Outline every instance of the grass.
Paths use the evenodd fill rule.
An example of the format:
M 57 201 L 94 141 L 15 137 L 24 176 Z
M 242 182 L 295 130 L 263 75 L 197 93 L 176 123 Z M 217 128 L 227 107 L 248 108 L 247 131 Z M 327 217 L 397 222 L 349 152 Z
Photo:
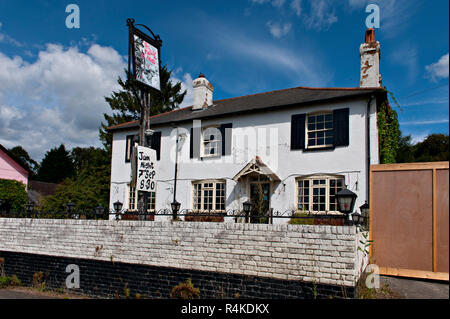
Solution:
M 363 273 L 356 287 L 357 295 L 357 299 L 402 299 L 399 295 L 389 287 L 389 283 L 386 281 L 383 283 L 380 282 L 380 288 L 376 289 L 377 288 L 368 288 L 365 283 L 368 275 L 367 273 Z

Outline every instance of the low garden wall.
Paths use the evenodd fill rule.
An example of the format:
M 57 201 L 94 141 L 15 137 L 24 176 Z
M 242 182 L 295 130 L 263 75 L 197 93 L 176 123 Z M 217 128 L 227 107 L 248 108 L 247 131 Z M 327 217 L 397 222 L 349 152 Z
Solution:
M 67 264 L 77 264 L 80 268 L 80 292 L 109 297 L 126 294 L 168 298 L 174 286 L 191 278 L 194 286 L 199 288 L 201 298 L 268 298 L 353 297 L 363 258 L 358 248 L 360 236 L 355 227 L 346 226 L 214 223 L 210 222 L 172 222 L 50 219 L 0 218 L 0 258 L 4 258 L 4 268 L 8 275 L 17 274 L 23 283 L 30 283 L 34 273 L 43 272 L 49 286 L 62 288 L 68 275 L 65 271 Z

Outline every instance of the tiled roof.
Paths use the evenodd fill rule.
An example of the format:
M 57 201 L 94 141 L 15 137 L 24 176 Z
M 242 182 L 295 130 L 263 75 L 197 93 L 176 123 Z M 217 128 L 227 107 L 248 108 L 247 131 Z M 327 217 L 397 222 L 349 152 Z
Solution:
M 195 119 L 202 119 L 229 115 L 241 113 L 254 112 L 264 110 L 298 106 L 339 99 L 351 98 L 374 94 L 379 95 L 381 94 L 386 95 L 386 90 L 383 88 L 317 88 L 297 87 L 293 88 L 268 92 L 214 101 L 212 106 L 202 110 L 196 111 L 192 111 L 192 106 L 152 116 L 150 122 L 151 126 L 159 126 L 170 125 L 177 122 L 191 121 Z M 126 129 L 136 129 L 139 125 L 139 120 L 128 122 L 108 127 L 108 131 L 112 131 Z

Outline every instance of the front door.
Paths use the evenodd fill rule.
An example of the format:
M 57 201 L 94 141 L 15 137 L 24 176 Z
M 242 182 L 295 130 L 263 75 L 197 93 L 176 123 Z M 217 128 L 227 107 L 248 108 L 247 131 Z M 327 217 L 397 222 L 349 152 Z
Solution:
M 250 182 L 250 200 L 252 203 L 252 209 L 250 219 L 250 223 L 268 223 L 269 221 L 270 197 L 270 182 L 263 182 L 260 181 L 256 182 Z

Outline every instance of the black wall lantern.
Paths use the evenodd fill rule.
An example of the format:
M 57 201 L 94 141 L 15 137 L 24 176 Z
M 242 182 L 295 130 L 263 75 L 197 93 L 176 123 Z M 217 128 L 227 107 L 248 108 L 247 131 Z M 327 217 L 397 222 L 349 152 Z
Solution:
M 338 203 L 338 208 L 340 212 L 348 215 L 349 214 L 353 212 L 354 207 L 357 196 L 355 193 L 345 188 L 346 189 L 344 189 L 340 191 L 335 195 Z
M 104 207 L 103 207 L 100 205 L 96 207 L 95 210 L 96 215 L 100 216 L 101 215 L 104 213 Z
M 172 213 L 173 217 L 173 220 L 176 220 L 177 219 L 177 215 L 181 205 L 178 201 L 174 200 L 171 204 Z
M 367 202 L 366 200 L 365 202 L 361 207 L 360 205 L 360 210 L 363 217 L 366 218 L 369 214 L 370 207 L 368 203 Z
M 247 201 L 243 203 L 243 208 L 245 215 L 245 221 L 248 222 L 248 218 L 251 210 L 252 208 L 252 203 L 249 201 Z
M 122 201 L 121 203 L 118 199 L 115 203 L 113 203 L 114 210 L 117 214 L 118 213 L 121 211 L 123 206 Z
M 362 216 L 359 212 L 355 212 L 351 215 L 352 219 L 352 220 L 354 224 L 354 225 L 359 226 L 362 222 L 363 217 Z
M 30 201 L 30 203 L 29 201 L 26 205 L 25 204 L 26 208 L 27 213 L 31 213 L 34 209 L 34 203 Z

